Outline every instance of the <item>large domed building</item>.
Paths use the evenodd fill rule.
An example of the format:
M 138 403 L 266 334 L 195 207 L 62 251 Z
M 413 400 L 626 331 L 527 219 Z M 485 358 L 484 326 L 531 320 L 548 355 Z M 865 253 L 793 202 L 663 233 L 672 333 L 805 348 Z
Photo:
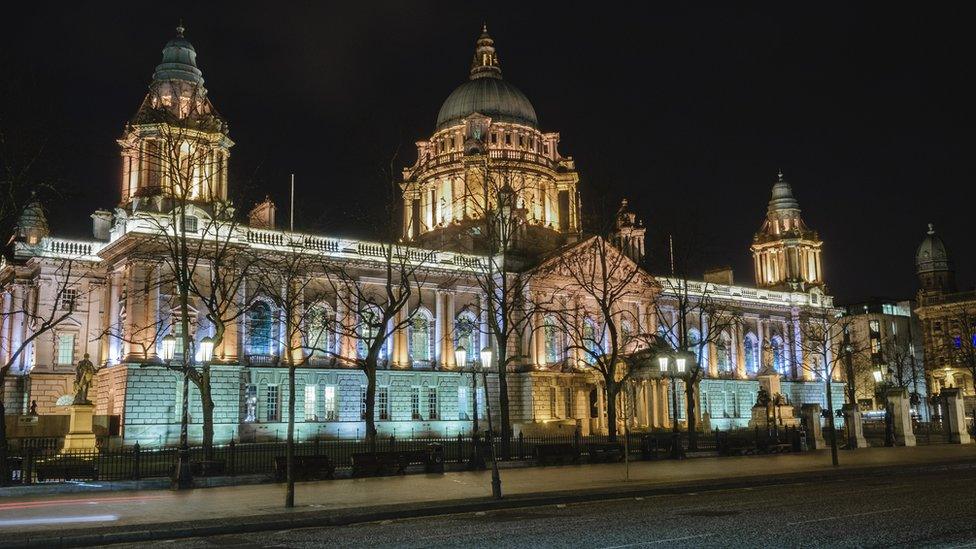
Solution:
M 572 157 L 563 157 L 558 151 L 559 133 L 541 131 L 535 109 L 525 94 L 503 77 L 498 54 L 486 27 L 477 41 L 468 79 L 452 91 L 439 109 L 433 134 L 427 139 L 417 143 L 417 158 L 414 165 L 403 170 L 404 228 L 403 235 L 406 240 L 427 246 L 465 251 L 485 250 L 483 220 L 499 208 L 499 199 L 526 223 L 516 245 L 530 252 L 545 251 L 576 238 L 580 231 L 577 183 L 579 179 Z

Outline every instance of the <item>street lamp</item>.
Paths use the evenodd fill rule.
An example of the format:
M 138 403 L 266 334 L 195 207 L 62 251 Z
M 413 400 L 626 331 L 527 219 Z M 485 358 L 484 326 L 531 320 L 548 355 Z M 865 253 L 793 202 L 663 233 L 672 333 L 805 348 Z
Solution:
M 162 337 L 162 350 L 161 357 L 164 362 L 169 363 L 173 358 L 175 353 L 176 339 L 172 334 Z
M 492 475 L 491 484 L 493 497 L 499 500 L 502 496 L 501 485 L 494 445 L 494 432 L 490 402 L 486 403 L 487 416 L 489 424 L 489 443 L 491 451 L 492 463 Z M 486 401 L 487 401 L 487 370 L 492 363 L 493 354 L 491 348 L 486 346 L 480 352 L 483 381 L 486 393 Z M 499 365 L 500 369 L 505 365 Z
M 212 360 L 214 344 L 213 339 L 209 336 L 205 336 L 200 343 L 200 355 L 202 363 L 208 363 Z
M 672 406 L 672 440 L 671 457 L 675 459 L 680 459 L 684 457 L 681 445 L 677 418 L 679 410 L 677 394 L 677 378 L 684 378 L 687 368 L 688 358 L 679 352 L 673 354 L 673 357 L 666 354 L 659 356 L 658 361 L 661 377 L 670 379 L 671 384 Z

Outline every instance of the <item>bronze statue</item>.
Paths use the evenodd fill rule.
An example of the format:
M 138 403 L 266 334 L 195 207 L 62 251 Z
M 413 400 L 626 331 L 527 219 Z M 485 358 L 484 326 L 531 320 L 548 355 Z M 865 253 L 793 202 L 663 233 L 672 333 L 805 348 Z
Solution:
M 757 396 L 756 402 L 753 408 L 760 408 L 758 407 L 767 408 L 770 402 L 770 397 L 767 391 L 761 386 L 758 391 Z
M 94 365 L 89 359 L 89 354 L 85 352 L 83 360 L 79 362 L 76 368 L 76 374 L 73 387 L 75 394 L 73 404 L 92 404 L 88 398 L 88 392 L 93 382 L 94 375 L 97 371 Z

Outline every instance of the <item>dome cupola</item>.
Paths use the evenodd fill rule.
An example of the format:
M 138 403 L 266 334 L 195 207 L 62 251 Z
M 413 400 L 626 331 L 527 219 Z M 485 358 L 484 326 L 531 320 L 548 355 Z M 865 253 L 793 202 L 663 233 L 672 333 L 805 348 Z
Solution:
M 936 234 L 933 224 L 929 223 L 927 234 L 916 250 L 915 265 L 921 291 L 926 292 L 955 292 L 955 284 L 954 273 L 944 241 Z
M 196 52 L 193 46 L 184 36 L 185 28 L 181 25 L 176 28 L 177 36 L 167 42 L 162 52 L 162 61 L 156 66 L 153 78 L 154 82 L 170 80 L 179 80 L 202 86 L 204 82 L 201 71 L 196 65 Z
M 522 124 L 538 130 L 538 122 L 535 110 L 528 98 L 517 88 L 503 79 L 498 56 L 492 39 L 484 26 L 477 41 L 472 63 L 469 80 L 455 89 L 443 103 L 437 115 L 436 126 L 438 130 L 451 125 L 460 123 L 465 118 L 475 113 L 490 117 L 493 122 L 504 122 Z

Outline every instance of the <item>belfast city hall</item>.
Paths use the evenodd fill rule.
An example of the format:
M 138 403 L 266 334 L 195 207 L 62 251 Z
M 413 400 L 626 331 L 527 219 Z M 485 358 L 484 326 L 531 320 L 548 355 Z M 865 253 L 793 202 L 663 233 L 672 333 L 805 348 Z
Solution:
M 485 28 L 477 39 L 469 75 L 442 103 L 432 132 L 416 143 L 416 159 L 398 177 L 395 232 L 368 241 L 285 229 L 270 199 L 238 211 L 229 199 L 230 131 L 209 97 L 194 49 L 181 28 L 164 48 L 147 93 L 117 140 L 121 158 L 118 193 L 92 214 L 91 239 L 60 239 L 41 202 L 32 203 L 21 215 L 9 256 L 0 267 L 2 318 L 0 352 L 12 365 L 3 382 L 6 413 L 39 416 L 52 432 L 63 429 L 88 374 L 95 432 L 127 445 L 175 445 L 185 415 L 191 441 L 199 442 L 210 428 L 214 443 L 284 439 L 292 394 L 297 439 L 363 438 L 370 410 L 379 436 L 455 436 L 486 428 L 488 417 L 509 423 L 514 434 L 574 433 L 593 434 L 673 428 L 726 429 L 753 427 L 756 396 L 774 397 L 782 421 L 794 421 L 804 404 L 839 410 L 845 398 L 834 337 L 819 354 L 808 336 L 810 322 L 828 324 L 841 313 L 826 293 L 819 236 L 805 224 L 791 185 L 782 174 L 771 174 L 769 204 L 755 204 L 757 231 L 750 245 L 755 272 L 752 284 L 736 284 L 729 268 L 692 276 L 672 266 L 670 273 L 652 273 L 646 268 L 645 227 L 625 201 L 603 230 L 583 224 L 578 167 L 560 148 L 560 133 L 540 127 L 533 103 L 504 76 L 494 42 Z

